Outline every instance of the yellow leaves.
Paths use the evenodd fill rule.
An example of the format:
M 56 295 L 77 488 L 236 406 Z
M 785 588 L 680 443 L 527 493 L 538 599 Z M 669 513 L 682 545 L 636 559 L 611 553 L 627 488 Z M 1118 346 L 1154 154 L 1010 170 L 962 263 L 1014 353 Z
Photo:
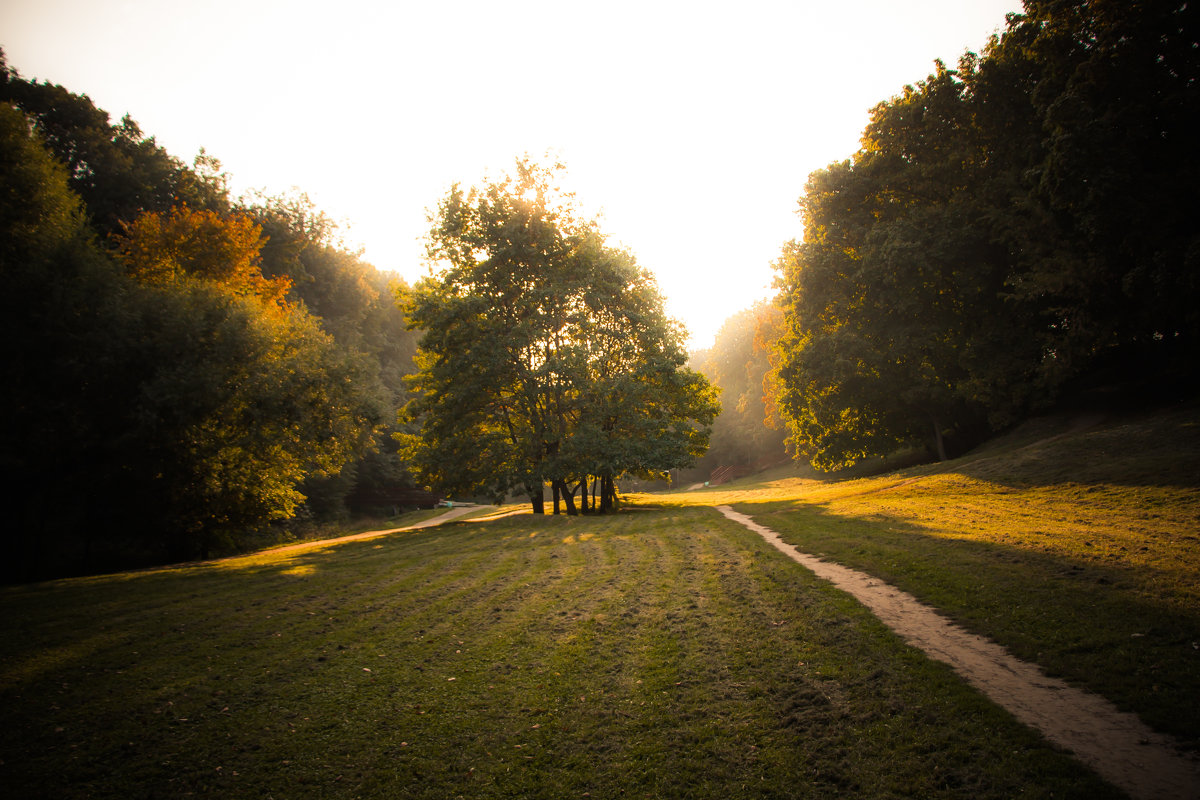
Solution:
M 266 305 L 282 305 L 291 284 L 287 278 L 267 278 L 262 275 L 260 251 L 264 243 L 261 227 L 249 217 L 237 215 L 223 216 L 208 210 L 194 211 L 186 206 L 179 206 L 166 215 L 155 212 L 144 213 L 131 223 L 124 224 L 124 234 L 113 236 L 120 258 L 130 275 L 147 284 L 165 284 L 181 277 L 189 277 L 226 287 L 238 295 L 258 297 Z

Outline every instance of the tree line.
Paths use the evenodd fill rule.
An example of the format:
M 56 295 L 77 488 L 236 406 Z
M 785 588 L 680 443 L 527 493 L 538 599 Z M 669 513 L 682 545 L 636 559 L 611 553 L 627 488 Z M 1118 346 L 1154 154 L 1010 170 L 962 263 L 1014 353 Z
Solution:
M 970 443 L 1048 404 L 1086 376 L 1107 370 L 1108 380 L 1136 381 L 1144 393 L 1194 385 L 1200 310 L 1200 231 L 1194 219 L 1200 196 L 1195 137 L 1200 121 L 1200 38 L 1196 3 L 1113 0 L 1029 0 L 980 54 L 967 52 L 953 69 L 939 62 L 934 73 L 873 109 L 856 154 L 810 175 L 800 205 L 805 237 L 787 244 L 777 265 L 784 324 L 774 351 L 770 396 L 788 425 L 790 446 L 821 469 L 835 469 L 924 440 L 943 459 L 954 441 Z
M 302 196 L 232 198 L 220 162 L 202 151 L 190 165 L 174 158 L 128 116 L 115 123 L 88 98 L 53 84 L 23 79 L 0 57 L 0 315 L 6 328 L 1 354 L 10 386 L 0 402 L 7 423 L 0 442 L 0 484 L 9 518 L 3 579 L 12 580 L 208 556 L 240 549 L 288 519 L 338 519 L 408 487 L 493 499 L 524 493 L 542 513 L 544 486 L 551 486 L 555 512 L 607 512 L 617 505 L 617 480 L 625 474 L 656 475 L 690 462 L 706 449 L 716 394 L 702 376 L 685 368 L 682 326 L 666 317 L 654 278 L 627 252 L 609 246 L 595 221 L 582 219 L 555 184 L 563 169 L 519 160 L 514 175 L 467 191 L 456 186 L 439 205 L 428 239 L 431 275 L 412 288 L 387 278 L 339 243 L 335 226 Z
M 379 486 L 413 485 L 393 439 L 417 342 L 395 302 L 393 282 L 337 242 L 335 227 L 303 197 L 232 198 L 218 161 L 202 152 L 190 166 L 172 156 L 127 116 L 115 124 L 85 96 L 55 85 L 24 79 L 0 57 L 0 324 L 7 388 L 1 396 L 0 483 L 6 515 L 4 578 L 13 579 L 209 555 L 235 548 L 246 534 L 295 515 L 335 518 Z
M 786 447 L 787 429 L 775 405 L 777 398 L 771 379 L 773 353 L 781 332 L 784 312 L 777 302 L 762 301 L 727 318 L 717 333 L 711 347 L 690 354 L 690 364 L 707 378 L 720 392 L 720 412 L 714 422 L 708 450 L 693 469 L 684 474 L 686 480 L 706 481 L 720 467 L 732 467 L 741 472 L 754 472 L 789 461 Z

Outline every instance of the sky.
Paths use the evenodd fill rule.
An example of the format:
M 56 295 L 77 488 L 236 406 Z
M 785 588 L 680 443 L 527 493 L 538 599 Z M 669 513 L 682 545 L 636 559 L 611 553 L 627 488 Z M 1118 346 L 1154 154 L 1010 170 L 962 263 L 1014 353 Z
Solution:
M 473 0 L 426 1 L 310 0 L 0 0 L 0 47 L 22 76 L 56 83 L 89 97 L 116 120 L 128 113 L 171 154 L 189 162 L 203 148 L 221 161 L 235 193 L 301 191 L 341 226 L 345 240 L 375 266 L 414 282 L 428 271 L 423 244 L 429 213 L 455 182 L 469 187 L 509 169 L 523 155 L 561 159 L 582 209 L 599 217 L 612 244 L 628 248 L 657 278 L 670 314 L 689 327 L 691 349 L 708 347 L 725 319 L 773 293 L 774 264 L 785 242 L 803 235 L 796 207 L 809 173 L 854 154 L 871 108 L 931 73 L 938 57 L 953 66 L 965 50 L 980 50 L 1020 0 L 667 1 Z

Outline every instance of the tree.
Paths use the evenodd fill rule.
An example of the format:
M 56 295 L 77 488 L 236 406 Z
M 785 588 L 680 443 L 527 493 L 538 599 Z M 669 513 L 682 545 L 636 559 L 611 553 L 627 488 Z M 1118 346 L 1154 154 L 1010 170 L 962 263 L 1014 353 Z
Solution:
M 719 410 L 715 390 L 701 374 L 685 368 L 684 330 L 664 314 L 662 298 L 651 275 L 638 267 L 631 253 L 605 247 L 600 236 L 586 236 L 578 256 L 591 267 L 591 280 L 585 295 L 585 313 L 578 319 L 579 331 L 574 335 L 584 346 L 584 357 L 577 363 L 582 375 L 574 402 L 574 428 L 561 449 L 553 472 L 563 475 L 600 476 L 600 512 L 610 510 L 615 500 L 613 478 L 627 472 L 643 478 L 661 478 L 668 469 L 688 466 L 707 450 L 712 423 Z
M 0 104 L 0 273 L 6 286 L 0 300 L 4 328 L 0 356 L 8 384 L 0 403 L 6 422 L 0 446 L 0 488 L 14 521 L 4 577 L 40 577 L 83 557 L 91 568 L 201 555 L 248 528 L 291 515 L 303 497 L 298 487 L 307 476 L 333 473 L 362 451 L 382 416 L 359 359 L 339 349 L 304 310 L 282 308 L 206 269 L 182 269 L 161 280 L 136 281 L 97 246 L 78 198 L 69 190 L 66 170 L 42 147 L 37 129 L 19 110 Z M 187 252 L 203 261 L 222 260 L 222 248 L 178 247 L 165 237 L 158 240 L 165 253 Z M 217 220 L 203 218 L 211 233 L 229 232 Z M 244 253 L 246 266 L 254 262 L 256 238 Z M 148 246 L 142 248 L 148 264 L 159 263 Z
M 400 430 L 396 412 L 408 400 L 404 377 L 414 372 L 417 332 L 409 331 L 395 295 L 402 282 L 381 272 L 337 241 L 337 227 L 302 194 L 293 196 L 258 197 L 240 208 L 261 226 L 265 241 L 262 250 L 262 273 L 290 284 L 287 301 L 310 310 L 341 349 L 361 357 L 370 374 L 360 376 L 360 383 L 380 398 L 388 423 L 374 444 L 336 476 L 307 479 L 302 487 L 309 509 L 317 519 L 337 518 L 351 512 L 372 512 L 392 504 L 387 500 L 414 486 L 413 479 L 392 435 Z
M 573 511 L 571 484 L 596 475 L 604 487 L 601 506 L 607 511 L 615 495 L 615 478 L 626 472 L 659 473 L 685 464 L 704 450 L 716 407 L 706 381 L 684 368 L 681 330 L 662 313 L 661 299 L 651 277 L 628 254 L 608 247 L 594 223 L 581 219 L 557 184 L 562 167 L 547 168 L 522 159 L 513 174 L 466 193 L 456 185 L 439 206 L 429 238 L 429 255 L 443 270 L 422 280 L 404 299 L 410 325 L 424 330 L 408 415 L 419 431 L 402 439 L 421 479 L 450 492 L 499 496 L 518 489 L 530 495 L 535 511 L 541 513 L 544 481 L 568 499 L 568 513 Z
M 1007 298 L 1006 285 L 1015 267 L 1002 227 L 993 216 L 989 200 L 1008 177 L 976 127 L 975 58 L 965 57 L 956 72 L 939 65 L 936 74 L 873 110 L 860 153 L 811 176 L 801 205 L 806 239 L 787 246 L 779 263 L 788 318 L 777 369 L 781 409 L 789 420 L 792 444 L 822 470 L 836 468 L 925 439 L 939 458 L 946 458 L 945 433 L 975 430 L 989 420 L 1009 419 L 1028 400 L 1025 391 L 1039 360 L 1038 343 L 1018 323 L 1027 310 Z
M 89 427 L 89 371 L 111 326 L 110 299 L 120 291 L 120 276 L 95 247 L 81 202 L 68 188 L 67 170 L 49 154 L 23 112 L 0 102 L 0 275 L 5 289 L 0 294 L 0 361 L 7 385 L 0 397 L 0 411 L 6 423 L 0 431 L 0 491 L 11 519 L 4 538 L 8 557 L 1 575 L 6 579 L 33 574 L 55 532 L 49 523 L 75 507 L 62 499 L 83 482 L 78 460 L 71 456 Z
M 712 349 L 693 356 L 699 370 L 721 391 L 721 412 L 714 423 L 710 449 L 704 460 L 710 470 L 721 465 L 754 465 L 782 460 L 786 455 L 782 423 L 774 415 L 768 376 L 772 370 L 770 360 L 782 321 L 782 309 L 774 302 L 761 302 L 728 318 L 717 333 Z
M 1196 43 L 1200 11 L 1194 2 L 1117 2 L 1109 0 L 1031 0 L 996 55 L 1015 60 L 1026 52 L 1038 68 L 1029 94 L 1045 140 L 1044 158 L 1036 165 L 1034 193 L 1061 225 L 1061 237 L 1074 257 L 1044 268 L 1051 280 L 1032 283 L 1031 291 L 1051 290 L 1060 313 L 1050 346 L 1063 357 L 1083 367 L 1115 350 L 1130 352 L 1143 369 L 1167 351 L 1195 364 L 1196 333 L 1200 328 L 1200 235 L 1195 226 L 1193 209 L 1200 203 L 1200 159 L 1196 158 L 1195 131 L 1200 122 L 1200 50 Z
M 121 397 L 127 411 L 115 415 L 92 463 L 108 463 L 108 474 L 94 483 L 100 507 L 115 508 L 114 518 L 127 528 L 162 537 L 172 558 L 204 556 L 216 545 L 234 540 L 243 529 L 290 517 L 305 498 L 300 485 L 312 475 L 333 475 L 360 454 L 382 420 L 382 408 L 363 378 L 365 365 L 340 349 L 309 314 L 296 310 L 285 313 L 217 284 L 193 279 L 137 288 L 123 303 L 125 323 L 106 347 L 107 371 L 127 387 L 107 386 L 110 396 Z M 120 499 L 138 496 L 134 516 L 121 510 Z M 150 531 L 138 523 L 143 518 L 152 524 Z
M 1196 9 L 1185 3 L 1124 3 L 1107 0 L 1029 0 L 1024 15 L 1009 15 L 1006 33 L 991 40 L 982 57 L 967 53 L 954 71 L 945 68 L 874 110 L 855 157 L 812 176 L 803 203 L 805 241 L 788 245 L 780 262 L 789 326 L 780 348 L 781 408 L 790 419 L 794 442 L 827 469 L 913 442 L 922 428 L 932 433 L 933 451 L 945 456 L 943 433 L 996 428 L 1049 401 L 1078 377 L 1112 364 L 1121 378 L 1163 388 L 1195 378 L 1200 239 L 1189 211 L 1200 201 L 1193 131 L 1200 119 L 1200 51 L 1195 46 Z

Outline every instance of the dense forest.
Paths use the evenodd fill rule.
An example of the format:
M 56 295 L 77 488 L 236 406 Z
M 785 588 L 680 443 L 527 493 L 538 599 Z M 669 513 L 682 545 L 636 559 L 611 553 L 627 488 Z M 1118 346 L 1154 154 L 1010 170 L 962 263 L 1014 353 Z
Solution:
M 955 69 L 938 62 L 934 73 L 872 109 L 858 152 L 811 175 L 800 200 L 804 239 L 787 244 L 777 265 L 783 319 L 774 342 L 747 347 L 760 327 L 751 315 L 731 318 L 713 350 L 698 357 L 725 392 L 725 412 L 714 430 L 711 463 L 744 464 L 758 457 L 755 438 L 770 437 L 770 423 L 784 420 L 792 453 L 828 471 L 916 445 L 943 459 L 1032 413 L 1091 392 L 1090 402 L 1160 402 L 1195 390 L 1200 307 L 1200 180 L 1194 133 L 1200 126 L 1200 30 L 1195 3 L 1094 0 L 1029 0 L 980 54 L 966 52 Z M 753 403 L 744 388 L 758 379 L 765 385 Z M 750 409 L 769 418 L 755 428 L 743 416 Z
M 59 86 L 24 79 L 0 60 L 0 276 L 6 386 L 0 483 L 6 512 L 4 578 L 13 579 L 209 555 L 234 549 L 247 535 L 262 534 L 273 520 L 337 517 L 412 483 L 393 440 L 417 341 L 396 304 L 393 281 L 338 244 L 336 228 L 302 196 L 233 199 L 218 161 L 202 152 L 190 166 L 166 152 L 128 116 L 115 124 L 87 98 Z

